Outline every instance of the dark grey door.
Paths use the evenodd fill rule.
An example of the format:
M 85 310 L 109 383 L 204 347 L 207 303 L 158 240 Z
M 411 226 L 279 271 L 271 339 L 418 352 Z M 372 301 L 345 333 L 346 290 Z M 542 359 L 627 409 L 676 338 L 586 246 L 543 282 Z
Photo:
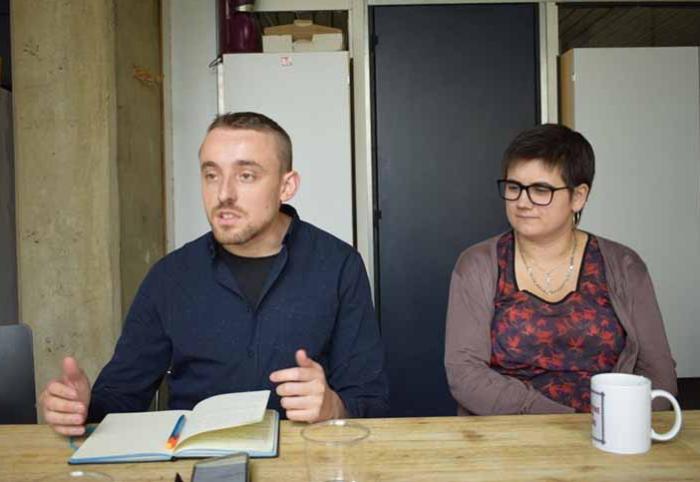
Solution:
M 500 176 L 500 157 L 510 139 L 519 131 L 538 122 L 539 77 L 537 4 L 388 6 L 371 8 L 375 183 L 376 297 L 382 332 L 387 348 L 387 360 L 392 392 L 392 414 L 396 416 L 454 415 L 456 406 L 448 391 L 444 370 L 444 325 L 450 274 L 459 253 L 468 246 L 507 229 L 502 201 L 498 198 L 495 180 Z

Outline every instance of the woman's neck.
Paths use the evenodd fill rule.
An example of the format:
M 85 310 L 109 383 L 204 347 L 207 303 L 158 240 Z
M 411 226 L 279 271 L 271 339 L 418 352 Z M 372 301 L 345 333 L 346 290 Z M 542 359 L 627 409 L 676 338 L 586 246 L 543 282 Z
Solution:
M 529 238 L 518 233 L 515 233 L 517 246 L 520 252 L 524 252 L 529 259 L 534 259 L 541 265 L 548 265 L 556 262 L 571 255 L 572 246 L 574 245 L 574 236 L 578 235 L 577 231 L 568 228 L 549 236 L 545 237 Z

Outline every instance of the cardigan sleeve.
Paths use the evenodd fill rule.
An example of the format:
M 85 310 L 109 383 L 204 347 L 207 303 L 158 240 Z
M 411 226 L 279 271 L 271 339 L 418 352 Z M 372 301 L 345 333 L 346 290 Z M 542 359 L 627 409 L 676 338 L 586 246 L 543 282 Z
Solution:
M 675 369 L 675 363 L 672 357 L 662 318 L 651 279 L 645 264 L 637 255 L 629 268 L 627 289 L 631 300 L 631 320 L 635 327 L 637 334 L 639 346 L 639 352 L 633 372 L 651 379 L 653 389 L 663 389 L 677 396 L 677 381 Z M 662 410 L 670 408 L 669 402 L 661 398 L 656 398 L 653 402 L 653 410 Z
M 573 413 L 574 409 L 551 400 L 532 387 L 515 378 L 503 375 L 490 368 L 491 348 L 490 327 L 494 312 L 495 283 L 489 254 L 470 249 L 462 254 L 452 274 L 449 296 L 446 325 L 445 364 L 448 383 L 453 397 L 466 411 L 479 415 L 542 413 Z

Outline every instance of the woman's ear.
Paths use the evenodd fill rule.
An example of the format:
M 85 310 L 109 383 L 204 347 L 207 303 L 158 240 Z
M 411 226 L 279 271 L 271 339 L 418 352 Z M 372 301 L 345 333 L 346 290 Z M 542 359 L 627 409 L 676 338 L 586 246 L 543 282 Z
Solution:
M 284 203 L 288 201 L 293 198 L 298 189 L 300 185 L 300 177 L 297 171 L 291 171 L 284 173 L 282 180 L 280 194 L 280 200 Z
M 573 189 L 572 200 L 572 208 L 574 212 L 580 212 L 584 207 L 587 201 L 590 190 L 590 187 L 586 183 L 581 184 Z

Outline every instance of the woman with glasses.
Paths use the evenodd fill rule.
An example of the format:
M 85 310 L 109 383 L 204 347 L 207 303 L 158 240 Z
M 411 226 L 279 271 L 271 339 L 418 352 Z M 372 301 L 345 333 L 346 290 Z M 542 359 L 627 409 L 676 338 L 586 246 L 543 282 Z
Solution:
M 471 247 L 460 255 L 452 275 L 447 318 L 445 362 L 449 386 L 462 414 L 500 414 L 590 412 L 590 378 L 598 372 L 619 372 L 641 374 L 651 379 L 653 387 L 676 393 L 676 375 L 660 312 L 645 264 L 632 249 L 577 228 L 592 185 L 594 174 L 594 154 L 591 146 L 582 135 L 563 126 L 548 124 L 529 129 L 517 136 L 506 150 L 503 161 L 503 178 L 497 183 L 512 230 Z M 654 401 L 654 409 L 665 408 L 664 401 L 658 398 Z

